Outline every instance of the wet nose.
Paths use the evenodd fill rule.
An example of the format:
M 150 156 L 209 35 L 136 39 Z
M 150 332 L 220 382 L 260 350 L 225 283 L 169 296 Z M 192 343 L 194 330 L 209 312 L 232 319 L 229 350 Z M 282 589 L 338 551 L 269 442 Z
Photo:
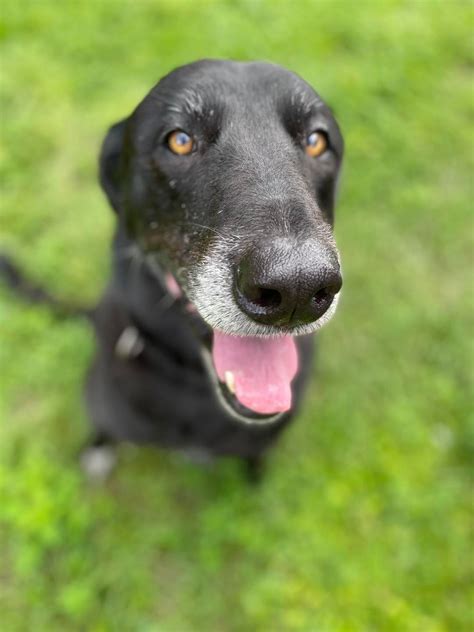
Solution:
M 235 281 L 235 296 L 240 309 L 252 319 L 260 323 L 276 326 L 309 324 L 319 319 L 329 308 L 342 285 L 342 280 L 337 256 L 335 250 L 316 241 L 306 241 L 302 246 L 287 240 L 279 240 L 270 245 L 258 246 L 245 256 L 236 270 Z

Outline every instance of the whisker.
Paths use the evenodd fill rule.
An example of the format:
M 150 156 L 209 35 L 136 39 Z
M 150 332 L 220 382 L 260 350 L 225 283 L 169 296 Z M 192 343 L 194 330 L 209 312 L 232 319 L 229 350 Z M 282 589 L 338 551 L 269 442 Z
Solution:
M 216 234 L 226 239 L 230 237 L 231 238 L 238 240 L 239 238 L 238 236 L 233 234 L 234 233 L 225 233 L 214 228 L 213 227 L 198 223 L 194 222 L 187 222 L 187 224 L 205 229 L 215 233 Z
M 117 249 L 114 254 L 119 259 L 138 259 L 143 258 L 143 255 L 139 248 L 134 244 L 127 246 Z

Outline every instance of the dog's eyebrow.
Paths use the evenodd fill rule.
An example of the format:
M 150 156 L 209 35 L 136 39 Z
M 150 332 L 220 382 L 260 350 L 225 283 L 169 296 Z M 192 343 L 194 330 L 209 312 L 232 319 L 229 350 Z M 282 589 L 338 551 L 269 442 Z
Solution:
M 204 100 L 201 94 L 190 88 L 186 88 L 183 90 L 178 91 L 175 93 L 167 93 L 163 95 L 154 94 L 155 100 L 169 112 L 174 113 L 195 116 L 199 117 L 203 115 L 205 108 Z
M 302 114 L 308 115 L 316 109 L 323 106 L 323 101 L 316 93 L 310 93 L 306 87 L 300 87 L 298 86 L 292 91 L 289 105 L 293 109 L 297 110 Z

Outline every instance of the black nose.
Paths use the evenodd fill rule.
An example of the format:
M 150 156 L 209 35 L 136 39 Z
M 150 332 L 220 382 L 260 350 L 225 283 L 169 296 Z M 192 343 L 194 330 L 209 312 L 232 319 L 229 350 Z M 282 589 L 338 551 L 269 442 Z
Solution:
M 249 317 L 258 322 L 275 326 L 308 324 L 317 320 L 327 311 L 342 286 L 342 280 L 336 253 L 330 248 L 315 241 L 306 241 L 301 246 L 285 239 L 280 239 L 272 244 L 256 248 L 241 261 L 236 274 L 235 294 L 238 305 Z

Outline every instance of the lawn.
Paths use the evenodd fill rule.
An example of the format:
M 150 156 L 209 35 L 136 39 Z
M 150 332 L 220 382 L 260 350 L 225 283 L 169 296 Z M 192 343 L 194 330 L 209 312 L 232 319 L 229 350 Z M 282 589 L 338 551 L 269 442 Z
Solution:
M 97 299 L 108 273 L 108 247 L 114 220 L 95 179 L 98 148 L 107 127 L 129 113 L 160 76 L 181 63 L 203 57 L 273 60 L 302 74 L 332 106 L 344 132 L 347 151 L 337 211 L 336 234 L 343 258 L 345 287 L 338 315 L 321 335 L 318 367 L 301 415 L 271 453 L 266 479 L 258 489 L 244 485 L 237 462 L 229 460 L 201 468 L 160 450 L 122 447 L 118 471 L 104 485 L 90 485 L 78 469 L 77 454 L 87 434 L 87 420 L 81 405 L 81 381 L 94 347 L 91 331 L 84 322 L 56 320 L 47 309 L 27 306 L 1 290 L 0 524 L 1 528 L 0 610 L 3 630 L 155 632 L 348 632 L 352 631 L 465 632 L 473 628 L 471 503 L 474 432 L 472 413 L 472 194 L 473 143 L 472 124 L 472 3 L 451 1 L 253 1 L 119 0 L 22 2 L 3 0 L 1 11 L 2 150 L 1 249 L 12 253 L 28 272 L 57 295 L 88 304 Z

